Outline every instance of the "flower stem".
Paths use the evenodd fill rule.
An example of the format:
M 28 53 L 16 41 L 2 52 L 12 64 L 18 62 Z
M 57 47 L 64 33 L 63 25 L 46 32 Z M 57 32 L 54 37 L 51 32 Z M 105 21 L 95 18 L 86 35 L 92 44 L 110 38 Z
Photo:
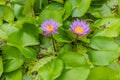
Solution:
M 74 42 L 74 48 L 76 52 L 77 50 L 77 41 L 79 36 L 77 34 Z
M 77 43 L 77 41 L 79 36 L 77 34 L 74 42 L 75 46 Z
M 52 34 L 51 33 L 52 42 L 55 53 L 56 52 L 55 41 Z
M 90 21 L 90 22 L 94 23 L 94 20 L 90 19 L 86 19 L 86 21 Z

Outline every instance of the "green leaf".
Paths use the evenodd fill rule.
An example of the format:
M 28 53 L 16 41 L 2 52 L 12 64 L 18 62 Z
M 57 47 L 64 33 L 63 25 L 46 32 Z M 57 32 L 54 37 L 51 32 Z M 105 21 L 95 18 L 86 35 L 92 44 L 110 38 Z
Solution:
M 54 80 L 59 77 L 63 69 L 63 62 L 59 59 L 55 59 L 45 65 L 39 69 L 39 76 L 40 76 L 42 80 Z
M 43 36 L 42 35 L 40 39 L 41 41 L 40 48 L 41 46 L 40 51 L 40 53 L 45 54 L 49 54 L 54 52 L 52 41 L 51 39 Z
M 15 4 L 13 9 L 14 11 L 15 16 L 17 19 L 23 16 L 22 13 L 24 7 L 22 6 L 23 5 Z
M 119 46 L 120 44 L 120 35 L 116 37 L 115 36 L 114 40 Z
M 47 6 L 48 4 L 48 0 L 44 0 L 43 3 L 44 6 Z
M 3 64 L 1 56 L 0 57 L 0 77 L 2 75 L 3 71 Z
M 99 28 L 100 26 L 104 26 L 109 28 L 112 24 L 116 24 L 120 19 L 115 17 L 110 18 L 112 17 L 107 17 L 109 18 L 104 18 L 96 20 L 93 26 Z
M 30 73 L 30 74 L 35 71 L 38 71 L 39 69 L 40 68 L 47 64 L 48 63 L 52 60 L 56 58 L 55 56 L 52 55 L 48 56 L 47 56 L 40 59 L 32 59 L 32 62 L 31 59 L 27 59 L 26 63 L 25 64 L 26 66 L 24 67 L 28 66 L 29 67 L 29 71 L 26 73 Z
M 63 20 L 65 20 L 71 15 L 72 11 L 72 4 L 70 2 L 66 2 L 64 6 L 65 12 L 63 16 Z
M 62 47 L 61 48 L 59 52 L 58 56 L 70 51 L 72 51 L 72 45 L 70 44 L 66 44 Z
M 120 65 L 118 61 L 116 61 L 114 62 L 109 65 L 107 66 L 112 69 L 120 72 Z
M 14 4 L 25 5 L 25 4 L 27 0 L 10 0 L 10 2 Z
M 23 27 L 21 31 L 23 32 L 22 38 L 22 42 L 23 46 L 27 46 L 36 45 L 40 43 L 38 42 L 39 30 L 38 29 L 34 24 L 26 23 L 22 25 L 24 26 Z
M 22 31 L 27 33 L 37 38 L 38 38 L 39 34 L 39 31 L 38 27 L 37 27 L 33 24 L 27 22 L 23 24 L 23 26 Z M 31 22 L 32 22 L 32 21 L 31 20 Z
M 0 3 L 0 5 L 5 5 L 6 1 L 5 0 L 1 0 Z
M 87 80 L 120 80 L 120 72 L 116 71 L 106 67 L 96 67 L 92 69 L 90 73 L 90 75 L 89 75 Z
M 107 4 L 104 4 L 100 7 L 90 7 L 89 9 L 89 13 L 95 17 L 98 18 L 111 17 L 113 16 L 112 11 L 110 8 L 110 6 L 109 8 Z
M 63 5 L 64 1 L 65 0 L 52 0 L 58 2 L 58 3 L 62 3 Z
M 22 47 L 35 45 L 39 44 L 38 39 L 38 30 L 35 25 L 27 23 L 25 24 L 23 24 L 23 28 L 19 31 L 17 31 L 13 33 L 10 35 L 9 36 L 8 41 L 8 45 L 13 46 L 18 48 L 22 46 Z
M 0 39 L 6 40 L 8 37 L 6 33 L 4 31 L 0 30 Z
M 73 9 L 72 17 L 80 17 L 84 15 L 87 11 L 90 5 L 91 1 L 92 0 L 66 0 L 71 3 L 73 7 L 72 9 Z
M 63 29 L 59 28 L 58 30 L 59 34 L 53 34 L 53 38 L 58 42 L 61 42 L 70 43 L 71 41 L 67 36 L 65 31 Z
M 29 16 L 33 16 L 34 15 L 34 11 L 33 8 L 35 0 L 27 0 L 22 13 L 24 14 L 22 15 Z
M 91 39 L 90 47 L 91 47 L 97 50 L 107 51 L 111 50 L 110 51 L 118 50 L 119 49 L 119 45 L 115 42 L 114 42 L 112 38 L 104 37 L 100 36 L 102 37 L 95 37 Z
M 10 35 L 9 34 L 8 41 L 7 45 L 17 47 L 22 46 L 22 40 L 21 42 L 22 32 L 18 31 L 15 32 Z
M 79 67 L 75 68 L 72 68 L 74 69 L 64 71 L 62 75 L 57 79 L 59 80 L 86 80 L 89 74 L 90 70 L 89 68 L 85 67 Z M 95 80 L 95 79 L 94 78 L 94 80 Z
M 119 27 L 120 29 L 120 25 L 119 22 L 120 24 L 120 19 L 116 18 L 104 18 L 95 22 L 94 26 L 98 27 L 102 26 L 100 27 L 104 26 L 106 28 L 101 29 L 100 31 L 95 34 L 95 36 L 100 36 L 113 37 L 117 37 L 118 36 L 120 32 Z
M 37 22 L 36 19 L 34 17 L 28 17 L 28 16 L 25 16 L 26 17 L 20 18 L 17 21 L 15 24 L 15 26 L 19 28 L 29 27 L 30 26 L 31 28 L 29 28 L 30 30 L 31 28 L 33 29 L 34 28 L 35 30 L 32 31 L 34 31 L 39 28 L 34 25 L 37 25 Z M 37 31 L 35 33 L 37 33 Z M 32 28 L 32 27 L 34 27 Z
M 118 0 L 111 0 L 107 1 L 107 4 L 110 8 L 115 9 L 118 4 L 119 4 Z
M 36 3 L 35 8 L 35 9 L 38 13 L 39 11 L 42 7 L 43 0 L 36 0 L 35 5 Z
M 95 7 L 99 7 L 103 5 L 101 4 L 105 4 L 108 0 L 92 0 L 91 6 Z
M 23 80 L 32 80 L 36 79 L 41 80 L 40 76 L 37 74 L 35 73 L 38 73 L 39 69 L 40 68 L 44 66 L 44 65 L 48 63 L 52 60 L 56 58 L 55 56 L 51 55 L 49 56 L 47 56 L 40 59 L 27 59 L 27 60 L 24 64 L 25 66 L 24 67 L 25 69 L 29 68 L 28 72 L 23 76 Z
M 80 54 L 76 52 L 72 52 L 68 51 L 69 52 L 66 52 L 59 57 L 63 60 L 63 61 L 65 65 L 65 66 L 69 68 L 70 67 L 77 67 L 85 65 L 88 65 L 87 60 L 84 55 Z
M 38 40 L 33 36 L 26 33 L 23 33 L 22 40 L 22 45 L 25 46 L 35 45 L 39 44 Z
M 17 29 L 13 24 L 6 24 L 6 23 L 0 26 L 0 35 L 1 33 L 0 37 L 1 39 L 8 40 L 9 39 L 9 35 L 13 34 L 14 32 L 18 31 L 18 27 Z
M 116 44 L 113 40 L 113 39 L 105 37 L 95 37 L 91 40 L 90 47 L 91 47 L 96 50 L 89 50 L 88 55 L 91 62 L 95 65 L 102 65 L 103 66 L 104 65 L 108 65 L 112 62 L 119 57 L 120 47 L 119 48 L 118 44 Z
M 112 51 L 92 51 L 94 50 L 88 52 L 88 53 L 90 61 L 95 65 L 100 65 L 105 66 L 103 65 L 108 65 L 116 59 L 117 59 L 119 55 L 118 56 L 118 52 Z
M 3 60 L 5 60 L 4 65 L 4 72 L 10 72 L 15 70 L 22 66 L 23 62 L 24 64 L 24 60 L 23 56 L 22 56 L 17 48 L 8 46 L 6 46 L 2 49 L 3 51 L 2 55 L 3 53 Z
M 14 20 L 14 14 L 13 10 L 9 7 L 5 5 L 0 5 L 0 18 L 1 18 L 8 22 L 13 22 Z
M 84 55 L 85 54 L 86 54 L 88 50 L 87 47 L 86 47 L 81 44 L 77 44 L 77 52 L 79 52 L 79 53 Z
M 62 24 L 62 16 L 58 10 L 54 9 L 47 9 L 43 10 L 40 14 L 38 21 L 38 24 L 41 25 L 41 23 L 47 20 L 52 19 L 58 22 L 59 22 L 60 25 L 59 26 L 63 25 Z
M 35 50 L 29 47 L 20 47 L 19 49 L 22 54 L 27 58 L 36 58 L 37 54 Z
M 22 72 L 19 68 L 18 70 L 5 74 L 5 76 L 6 80 L 16 80 L 17 79 L 18 80 L 22 80 Z
M 12 24 L 4 24 L 0 26 L 0 29 L 6 33 L 7 35 L 8 36 L 13 33 L 19 30 L 18 29 L 17 27 L 16 27 Z
M 54 9 L 59 11 L 61 15 L 62 16 L 63 16 L 65 9 L 64 9 L 62 4 L 56 3 L 52 3 L 48 5 L 47 4 L 46 9 Z
M 31 74 L 26 74 L 25 76 L 24 74 L 22 80 L 33 80 L 33 78 Z M 36 79 L 36 78 L 35 77 L 35 79 Z

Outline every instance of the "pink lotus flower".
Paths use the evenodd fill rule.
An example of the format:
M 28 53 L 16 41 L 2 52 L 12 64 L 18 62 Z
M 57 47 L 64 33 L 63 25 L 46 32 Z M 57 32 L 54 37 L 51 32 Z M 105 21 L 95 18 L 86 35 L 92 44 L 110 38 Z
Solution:
M 74 21 L 71 26 L 70 30 L 74 33 L 80 36 L 83 36 L 89 32 L 90 32 L 90 29 L 88 23 L 87 25 L 85 20 L 81 21 L 77 19 L 77 20 Z
M 48 20 L 44 22 L 43 22 L 41 26 L 43 26 L 40 28 L 44 31 L 44 35 L 53 34 L 53 33 L 58 34 L 57 28 L 58 30 L 59 23 L 53 20 L 54 19 L 49 19 L 51 20 Z

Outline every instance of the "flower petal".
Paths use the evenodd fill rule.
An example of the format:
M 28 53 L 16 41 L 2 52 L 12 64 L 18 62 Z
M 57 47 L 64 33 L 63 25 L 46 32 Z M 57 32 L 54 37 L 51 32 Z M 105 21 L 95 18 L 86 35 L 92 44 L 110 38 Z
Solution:
M 72 32 L 80 36 L 83 36 L 86 34 L 90 31 L 88 23 L 87 25 L 85 20 L 81 21 L 77 19 L 77 20 L 74 20 L 74 22 L 71 24 L 71 27 L 68 29 L 71 30 Z M 81 30 L 78 30 L 82 28 L 79 28 L 77 30 L 75 30 L 76 27 L 82 27 L 83 31 L 81 32 Z M 77 32 L 76 32 L 77 31 Z
M 59 23 L 53 20 L 54 19 L 50 19 L 46 21 L 44 21 L 41 25 L 42 27 L 40 28 L 44 31 L 44 35 L 55 33 L 58 34 L 57 30 L 59 26 Z M 51 30 L 51 26 L 53 26 L 52 28 Z M 50 28 L 50 29 L 49 30 L 49 28 Z

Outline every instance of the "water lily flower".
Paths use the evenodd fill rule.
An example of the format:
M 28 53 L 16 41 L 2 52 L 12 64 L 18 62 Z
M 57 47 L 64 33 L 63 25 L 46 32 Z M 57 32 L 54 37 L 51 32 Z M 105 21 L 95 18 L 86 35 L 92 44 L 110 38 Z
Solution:
M 70 29 L 72 32 L 80 36 L 83 36 L 89 32 L 90 32 L 89 24 L 88 23 L 87 25 L 85 20 L 81 21 L 77 19 L 77 20 L 74 21 L 71 26 Z
M 54 34 L 58 34 L 58 31 L 57 30 L 59 26 L 59 23 L 53 20 L 54 19 L 49 19 L 51 20 L 44 21 L 41 26 L 43 26 L 40 28 L 44 31 L 44 35 L 56 33 Z

